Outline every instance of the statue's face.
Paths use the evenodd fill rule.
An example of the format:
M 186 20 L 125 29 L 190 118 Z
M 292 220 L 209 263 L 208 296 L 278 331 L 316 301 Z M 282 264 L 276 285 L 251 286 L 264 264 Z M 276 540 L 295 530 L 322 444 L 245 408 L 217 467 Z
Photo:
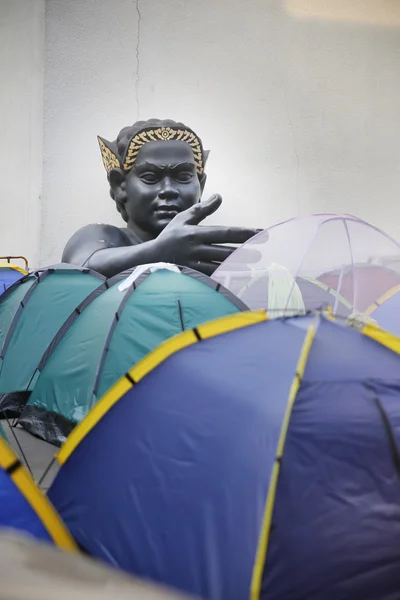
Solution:
M 125 210 L 128 217 L 128 227 L 147 233 L 153 238 L 160 233 L 177 214 L 189 208 L 200 200 L 203 186 L 200 182 L 197 174 L 192 149 L 187 143 L 179 141 L 158 141 L 146 143 L 140 150 L 132 170 L 125 177 Z

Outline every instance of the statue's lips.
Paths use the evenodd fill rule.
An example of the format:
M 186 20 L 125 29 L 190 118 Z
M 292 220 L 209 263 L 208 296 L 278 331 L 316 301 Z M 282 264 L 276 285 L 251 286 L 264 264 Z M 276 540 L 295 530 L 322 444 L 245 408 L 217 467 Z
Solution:
M 160 206 L 154 210 L 155 215 L 160 218 L 166 218 L 171 219 L 175 217 L 180 211 L 179 207 L 173 206 Z

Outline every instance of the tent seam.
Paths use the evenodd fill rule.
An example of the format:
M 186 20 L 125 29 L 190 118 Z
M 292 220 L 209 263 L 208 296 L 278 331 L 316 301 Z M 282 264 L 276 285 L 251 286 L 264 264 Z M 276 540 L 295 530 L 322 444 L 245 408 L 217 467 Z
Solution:
M 292 382 L 281 427 L 280 433 L 276 449 L 274 462 L 270 478 L 262 522 L 253 570 L 250 591 L 250 600 L 260 600 L 261 588 L 267 555 L 272 524 L 272 520 L 281 465 L 291 417 L 293 409 L 302 380 L 312 344 L 314 340 L 316 328 L 313 322 L 308 328 L 300 353 L 296 368 L 296 372 Z

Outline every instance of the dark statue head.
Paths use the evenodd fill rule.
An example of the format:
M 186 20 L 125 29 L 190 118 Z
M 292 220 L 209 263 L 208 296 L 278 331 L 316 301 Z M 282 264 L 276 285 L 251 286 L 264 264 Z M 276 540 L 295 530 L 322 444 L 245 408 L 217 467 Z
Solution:
M 147 121 L 139 121 L 121 130 L 115 142 L 109 142 L 99 137 L 98 139 L 110 186 L 110 195 L 115 201 L 117 209 L 128 226 L 143 241 L 155 238 L 178 213 L 183 211 L 200 201 L 206 179 L 204 169 L 208 153 L 204 151 L 200 138 L 190 129 L 181 123 L 170 120 L 151 119 Z

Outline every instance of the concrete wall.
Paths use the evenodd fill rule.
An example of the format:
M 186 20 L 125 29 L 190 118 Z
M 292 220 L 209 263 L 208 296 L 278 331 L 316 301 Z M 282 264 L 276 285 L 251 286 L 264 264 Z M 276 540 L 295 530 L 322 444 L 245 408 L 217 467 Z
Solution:
M 44 0 L 0 0 L 0 176 L 1 183 L 0 218 L 0 255 L 26 255 L 33 267 L 39 263 L 42 166 L 44 26 Z
M 46 0 L 46 50 L 43 204 L 42 209 L 42 263 L 58 260 L 67 238 L 82 224 L 99 221 L 121 222 L 110 197 L 95 135 L 114 139 L 121 127 L 139 118 L 166 117 L 182 120 L 195 129 L 211 151 L 206 194 L 219 191 L 225 200 L 213 222 L 266 226 L 299 213 L 331 211 L 356 213 L 400 238 L 400 212 L 398 204 L 400 185 L 400 3 L 396 0 L 384 0 L 388 18 L 381 8 L 375 16 L 373 1 L 352 0 L 350 12 L 345 1 L 325 3 L 322 12 L 318 0 L 168 0 Z M 340 15 L 333 9 L 340 4 Z

